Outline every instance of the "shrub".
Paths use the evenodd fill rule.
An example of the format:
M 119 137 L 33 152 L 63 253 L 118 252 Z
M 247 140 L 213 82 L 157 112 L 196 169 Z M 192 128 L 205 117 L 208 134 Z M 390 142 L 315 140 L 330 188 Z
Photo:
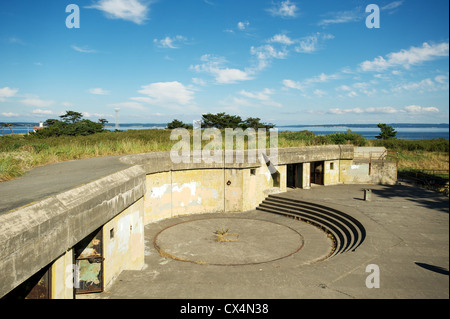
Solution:
M 402 151 L 419 151 L 438 152 L 442 152 L 449 153 L 449 140 L 442 138 L 438 139 L 424 140 L 407 140 L 399 139 L 381 140 L 371 142 L 375 146 L 383 146 L 391 150 Z
M 356 133 L 349 130 L 347 132 L 337 133 L 327 135 L 331 142 L 330 144 L 351 144 L 357 146 L 364 146 L 367 144 L 367 140 L 361 135 L 357 133 Z

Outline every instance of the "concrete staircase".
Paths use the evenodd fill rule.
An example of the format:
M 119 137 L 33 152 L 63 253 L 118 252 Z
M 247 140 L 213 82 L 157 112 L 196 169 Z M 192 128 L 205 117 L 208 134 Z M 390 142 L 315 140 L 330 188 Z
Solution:
M 334 242 L 334 247 L 329 257 L 332 257 L 339 254 L 350 251 L 354 251 L 365 241 L 366 233 L 365 229 L 360 222 L 348 214 L 336 209 L 317 203 L 289 198 L 280 194 L 276 195 L 270 195 L 255 209 L 267 212 L 284 215 L 290 217 L 309 223 L 327 232 Z

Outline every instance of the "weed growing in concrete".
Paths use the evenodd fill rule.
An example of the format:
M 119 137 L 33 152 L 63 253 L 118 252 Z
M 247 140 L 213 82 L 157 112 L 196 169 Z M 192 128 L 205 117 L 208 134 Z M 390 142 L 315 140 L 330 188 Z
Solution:
M 220 228 L 222 229 L 217 229 L 214 233 L 216 234 L 216 238 L 215 241 L 218 242 L 235 242 L 239 240 L 239 235 L 237 234 L 229 233 L 229 228 Z

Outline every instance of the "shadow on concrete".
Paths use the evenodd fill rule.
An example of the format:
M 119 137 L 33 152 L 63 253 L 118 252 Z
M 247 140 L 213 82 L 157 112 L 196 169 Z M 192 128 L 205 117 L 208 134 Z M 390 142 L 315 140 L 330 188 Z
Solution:
M 380 189 L 373 189 L 372 193 L 379 197 L 383 197 L 388 199 L 392 199 L 399 198 L 409 200 L 423 207 L 439 211 L 445 213 L 449 214 L 449 198 L 442 195 L 438 193 L 421 188 L 401 185 L 393 185 L 391 186 L 387 185 Z
M 425 269 L 448 276 L 450 271 L 442 267 L 431 265 L 423 263 L 415 262 L 415 264 Z

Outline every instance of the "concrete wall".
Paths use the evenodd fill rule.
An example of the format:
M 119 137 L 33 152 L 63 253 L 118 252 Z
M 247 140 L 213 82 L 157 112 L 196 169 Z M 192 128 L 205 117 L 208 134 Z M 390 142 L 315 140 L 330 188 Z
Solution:
M 341 170 L 340 177 L 340 182 L 347 184 L 379 184 L 394 185 L 397 181 L 397 167 L 396 163 L 382 160 L 374 161 L 376 160 L 358 159 L 353 160 L 341 160 L 340 163 Z
M 267 166 L 248 168 L 199 169 L 167 172 L 150 174 L 146 176 L 147 191 L 144 197 L 145 207 L 144 223 L 146 224 L 175 216 L 217 212 L 226 213 L 247 211 L 255 208 L 271 193 L 278 193 L 286 190 L 286 166 L 275 166 L 280 175 L 280 187 L 274 187 L 274 182 Z
M 19 285 L 31 276 L 58 259 L 76 244 L 139 200 L 144 195 L 145 187 L 145 173 L 140 167 L 136 166 L 108 176 L 88 184 L 43 200 L 0 216 L 0 297 Z
M 332 160 L 330 161 L 325 161 L 324 164 L 325 165 L 324 170 L 324 185 L 336 185 L 340 183 L 340 160 Z
M 123 270 L 140 270 L 145 266 L 144 259 L 144 200 L 142 198 L 139 200 L 103 226 L 104 268 L 104 273 L 105 291 Z M 113 236 L 111 236 L 111 230 L 113 230 Z
M 144 215 L 144 200 L 141 198 L 102 227 L 103 233 L 103 252 L 105 260 L 103 266 L 103 278 L 106 292 L 109 287 L 123 270 L 141 270 L 144 266 L 144 225 L 143 221 Z M 53 262 L 50 268 L 51 280 L 51 295 L 52 299 L 73 299 L 74 295 L 73 286 L 73 273 L 74 269 L 73 250 L 71 249 L 65 253 Z

